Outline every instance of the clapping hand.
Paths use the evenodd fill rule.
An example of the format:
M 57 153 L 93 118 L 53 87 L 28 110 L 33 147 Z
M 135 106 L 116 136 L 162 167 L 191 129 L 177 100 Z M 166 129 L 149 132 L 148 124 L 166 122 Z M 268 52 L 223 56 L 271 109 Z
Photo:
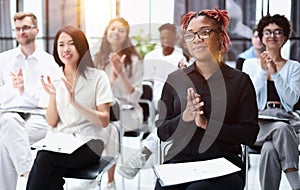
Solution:
M 126 55 L 125 54 L 120 57 L 119 55 L 115 53 L 111 53 L 109 56 L 110 63 L 112 64 L 113 72 L 117 75 L 121 74 L 123 71 L 124 65 L 124 61 L 126 57 Z
M 10 74 L 12 77 L 12 83 L 13 87 L 19 90 L 20 94 L 23 94 L 24 90 L 24 83 L 22 69 L 19 69 L 18 73 L 16 74 L 12 72 L 10 72 Z
M 56 94 L 56 90 L 54 85 L 53 85 L 49 76 L 47 76 L 47 84 L 44 80 L 44 76 L 42 74 L 41 79 L 42 86 L 47 93 L 51 96 L 54 96 L 54 98 Z
M 194 89 L 192 88 L 188 88 L 187 93 L 187 103 L 186 108 L 183 113 L 182 119 L 187 122 L 194 120 L 195 120 L 196 125 L 201 128 L 206 129 L 207 124 L 207 120 L 204 115 L 203 109 L 204 103 L 201 99 L 200 95 L 195 93 Z
M 260 55 L 260 61 L 261 67 L 265 70 L 267 70 L 269 74 L 273 74 L 277 72 L 277 69 L 276 64 L 272 57 L 270 56 L 269 52 L 265 51 Z
M 61 80 L 63 81 L 68 93 L 68 102 L 72 104 L 73 103 L 75 102 L 74 95 L 74 89 L 70 82 L 69 83 L 66 79 L 62 78 Z

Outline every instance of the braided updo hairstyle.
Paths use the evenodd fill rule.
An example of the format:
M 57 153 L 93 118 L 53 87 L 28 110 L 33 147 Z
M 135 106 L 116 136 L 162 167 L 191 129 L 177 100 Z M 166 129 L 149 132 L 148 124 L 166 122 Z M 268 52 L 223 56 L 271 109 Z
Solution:
M 231 41 L 226 31 L 230 21 L 229 15 L 227 11 L 225 10 L 220 10 L 216 8 L 211 10 L 205 9 L 207 10 L 202 10 L 199 12 L 195 12 L 191 11 L 184 15 L 181 20 L 183 30 L 186 31 L 189 24 L 192 19 L 200 16 L 204 16 L 210 18 L 215 22 L 218 27 L 218 31 L 222 34 L 223 34 L 223 38 L 221 43 L 220 52 L 221 50 L 223 54 L 224 53 L 228 51 L 228 44 L 231 44 Z

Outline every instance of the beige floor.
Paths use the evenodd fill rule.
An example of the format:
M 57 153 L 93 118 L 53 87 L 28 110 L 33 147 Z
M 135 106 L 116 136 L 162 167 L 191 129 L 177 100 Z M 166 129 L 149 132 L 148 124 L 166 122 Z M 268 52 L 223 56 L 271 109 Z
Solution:
M 142 169 L 140 173 L 132 180 L 124 179 L 117 173 L 115 174 L 117 190 L 152 190 L 154 189 L 156 178 L 151 168 L 148 163 L 148 167 Z M 249 172 L 249 183 L 248 190 L 260 190 L 259 184 L 258 167 L 259 159 L 259 155 L 250 155 L 250 162 L 251 166 Z M 67 179 L 67 185 L 69 190 L 94 190 L 98 188 L 87 187 L 88 181 L 81 180 Z M 137 138 L 125 138 L 124 141 L 124 145 L 129 150 L 127 155 L 124 156 L 124 161 L 131 154 L 138 149 L 139 145 Z M 280 190 L 289 190 L 291 189 L 283 173 L 281 183 Z M 18 185 L 17 190 L 25 190 L 25 185 L 26 183 L 23 178 L 20 178 Z M 105 187 L 107 179 L 107 175 L 104 175 L 102 182 L 102 190 L 105 190 Z

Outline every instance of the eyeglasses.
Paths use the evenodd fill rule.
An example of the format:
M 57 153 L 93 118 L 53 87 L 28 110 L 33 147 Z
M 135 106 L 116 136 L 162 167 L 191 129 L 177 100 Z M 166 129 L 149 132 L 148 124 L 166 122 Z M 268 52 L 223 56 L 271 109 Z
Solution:
M 279 37 L 283 34 L 283 31 L 281 29 L 277 29 L 273 31 L 272 31 L 268 29 L 264 30 L 263 31 L 263 36 L 268 37 L 270 37 L 273 33 L 274 36 Z
M 216 32 L 216 33 L 220 32 L 218 30 L 210 29 L 202 29 L 202 30 L 195 32 L 188 32 L 183 35 L 184 40 L 188 42 L 190 42 L 194 40 L 196 35 L 197 35 L 199 39 L 206 39 L 210 37 L 210 33 L 212 32 Z
M 27 32 L 31 30 L 31 29 L 38 28 L 34 26 L 30 26 L 26 25 L 22 27 L 17 27 L 14 29 L 12 30 L 16 32 L 22 32 L 20 31 Z

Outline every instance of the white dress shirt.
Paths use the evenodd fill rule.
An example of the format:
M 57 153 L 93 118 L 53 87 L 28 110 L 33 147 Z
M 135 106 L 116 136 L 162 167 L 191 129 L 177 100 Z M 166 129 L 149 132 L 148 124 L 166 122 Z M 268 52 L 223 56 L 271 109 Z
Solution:
M 52 55 L 49 54 L 39 48 L 37 48 L 33 54 L 27 57 L 22 53 L 20 45 L 19 47 L 0 53 L 0 101 L 1 109 L 9 110 L 12 109 L 18 109 L 18 111 L 22 111 L 22 109 L 31 110 L 34 108 L 45 108 L 48 104 L 48 96 L 43 89 L 40 81 L 41 75 L 50 76 L 53 78 L 59 77 L 59 68 Z M 17 89 L 13 88 L 13 85 L 11 73 L 12 72 L 16 74 L 19 72 L 19 69 L 22 69 L 24 84 L 24 93 L 21 95 Z

